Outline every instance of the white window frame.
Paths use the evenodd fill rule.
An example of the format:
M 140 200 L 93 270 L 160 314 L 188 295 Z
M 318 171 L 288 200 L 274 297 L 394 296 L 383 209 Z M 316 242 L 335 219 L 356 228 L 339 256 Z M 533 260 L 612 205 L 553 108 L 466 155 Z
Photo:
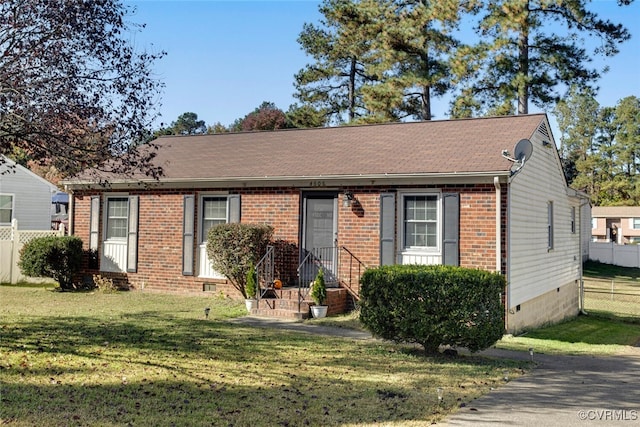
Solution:
M 553 201 L 547 201 L 547 223 L 548 243 L 548 251 L 554 250 L 554 205 Z
M 640 230 L 640 218 L 634 218 L 636 217 L 632 218 L 631 219 L 631 228 L 635 230 Z
M 0 193 L 0 196 L 7 196 L 11 198 L 10 217 L 8 222 L 0 222 L 0 225 L 11 225 L 11 223 L 14 217 L 15 209 L 15 194 L 11 193 Z
M 228 224 L 230 219 L 229 193 L 203 193 L 198 196 L 198 205 L 196 222 L 197 226 L 197 247 L 196 258 L 197 260 L 195 273 L 197 277 L 211 279 L 224 279 L 225 277 L 213 269 L 210 261 L 206 253 L 207 237 L 204 231 L 204 203 L 206 198 L 216 198 L 225 199 L 226 203 L 226 216 L 225 220 Z
M 399 250 L 404 254 L 414 254 L 437 255 L 441 255 L 442 251 L 442 228 L 443 224 L 442 211 L 442 195 L 441 191 L 431 190 L 429 191 L 416 191 L 398 192 L 399 199 L 398 208 L 399 227 L 398 232 L 398 240 Z M 406 236 L 405 223 L 405 199 L 408 197 L 414 197 L 416 196 L 420 197 L 427 196 L 431 196 L 436 198 L 437 209 L 436 214 L 436 246 L 407 247 L 405 240 Z
M 104 236 L 105 241 L 122 241 L 126 242 L 129 228 L 128 229 L 130 211 L 129 200 L 129 194 L 110 194 L 105 197 L 104 214 Z M 114 236 L 109 236 L 109 224 L 110 220 L 109 209 L 110 202 L 117 199 L 126 201 L 127 208 L 126 217 L 117 217 L 125 220 L 125 231 L 124 236 L 112 237 Z
M 206 199 L 217 199 L 224 200 L 225 206 L 225 223 L 229 223 L 229 199 L 228 194 L 202 194 L 199 198 L 198 216 L 197 220 L 198 228 L 198 244 L 206 244 L 207 240 L 206 234 L 204 230 L 204 207 Z M 221 219 L 220 217 L 215 219 Z

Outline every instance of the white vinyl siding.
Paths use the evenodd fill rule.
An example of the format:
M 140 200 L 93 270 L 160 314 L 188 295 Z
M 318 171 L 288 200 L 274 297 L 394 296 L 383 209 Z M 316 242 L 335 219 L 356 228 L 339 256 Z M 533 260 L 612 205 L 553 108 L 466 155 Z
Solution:
M 569 196 L 556 150 L 553 145 L 548 147 L 543 146 L 540 134 L 536 133 L 531 139 L 533 146 L 533 153 L 520 172 L 514 177 L 509 185 L 508 222 L 508 244 L 507 253 L 509 257 L 507 271 L 509 308 L 513 308 L 534 298 L 578 280 L 581 258 L 579 250 L 580 246 L 580 233 L 571 233 L 572 207 L 580 208 L 580 200 Z M 577 214 L 576 219 L 578 222 L 582 215 Z M 551 242 L 554 250 L 548 250 Z M 576 229 L 581 229 L 580 224 L 576 224 Z
M 5 206 L 0 216 L 0 224 L 9 225 L 12 219 L 17 219 L 19 230 L 51 230 L 51 222 L 52 195 L 57 191 L 57 187 L 22 166 L 15 163 L 6 158 L 6 163 L 0 166 L 0 194 L 12 197 L 11 214 L 7 208 L 7 198 L 1 203 Z
M 7 194 L 0 194 L 0 224 L 5 225 L 10 225 L 13 217 L 13 195 Z

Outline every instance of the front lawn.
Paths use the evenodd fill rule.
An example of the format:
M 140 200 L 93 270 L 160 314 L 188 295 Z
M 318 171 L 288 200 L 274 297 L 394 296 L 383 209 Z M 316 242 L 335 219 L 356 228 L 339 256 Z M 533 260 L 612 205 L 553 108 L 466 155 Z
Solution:
M 500 348 L 526 351 L 532 346 L 535 352 L 551 354 L 588 355 L 613 355 L 623 353 L 640 342 L 640 325 L 636 323 L 631 323 L 589 315 L 581 315 L 574 319 L 547 327 L 536 329 L 517 337 L 505 336 L 496 346 Z
M 202 296 L 192 297 L 162 295 L 137 292 L 108 294 L 98 293 L 62 293 L 40 288 L 1 286 L 0 291 L 0 422 L 16 426 L 122 426 L 289 426 L 322 425 L 361 426 L 370 425 L 423 426 L 439 420 L 452 411 L 502 383 L 506 369 L 511 377 L 517 377 L 525 366 L 511 362 L 469 357 L 451 358 L 427 356 L 420 352 L 375 340 L 363 341 L 236 325 L 225 320 L 244 314 L 244 303 Z M 437 388 L 444 389 L 443 403 L 438 402 Z M 205 306 L 212 307 L 208 320 L 204 315 Z

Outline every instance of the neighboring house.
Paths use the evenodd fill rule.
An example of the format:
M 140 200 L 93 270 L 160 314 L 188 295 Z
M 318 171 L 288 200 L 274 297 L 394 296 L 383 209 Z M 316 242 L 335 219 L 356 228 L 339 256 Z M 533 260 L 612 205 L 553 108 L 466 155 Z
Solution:
M 0 168 L 0 226 L 10 226 L 13 219 L 18 219 L 18 228 L 22 230 L 51 230 L 51 217 L 52 195 L 58 191 L 57 187 L 24 167 L 7 158 L 3 158 L 5 162 Z
M 591 233 L 593 242 L 613 242 L 619 244 L 629 244 L 640 243 L 640 207 L 636 206 L 601 206 L 592 208 L 592 228 Z
M 547 118 L 544 114 L 505 117 L 190 136 L 166 136 L 155 141 L 159 147 L 155 161 L 164 168 L 164 176 L 156 182 L 144 177 L 106 177 L 110 183 L 106 188 L 88 175 L 64 182 L 70 195 L 71 232 L 84 240 L 86 248 L 98 253 L 86 274 L 120 275 L 134 287 L 176 292 L 228 291 L 224 279 L 211 268 L 205 249 L 207 231 L 212 225 L 225 222 L 264 223 L 274 226 L 276 276 L 286 285 L 295 285 L 297 266 L 310 252 L 319 257 L 331 276 L 357 300 L 359 287 L 351 279 L 352 265 L 411 264 L 449 264 L 502 272 L 508 283 L 504 296 L 506 329 L 513 332 L 578 314 L 581 273 L 580 211 L 589 202 L 567 186 Z M 530 140 L 531 155 L 524 163 L 513 158 L 514 145 L 524 139 Z M 346 281 L 344 270 L 348 263 L 350 280 Z
M 51 224 L 52 228 L 57 230 L 60 229 L 60 226 L 63 226 L 65 230 L 68 228 L 68 213 L 69 197 L 67 193 L 61 192 L 57 192 L 52 195 L 51 206 Z

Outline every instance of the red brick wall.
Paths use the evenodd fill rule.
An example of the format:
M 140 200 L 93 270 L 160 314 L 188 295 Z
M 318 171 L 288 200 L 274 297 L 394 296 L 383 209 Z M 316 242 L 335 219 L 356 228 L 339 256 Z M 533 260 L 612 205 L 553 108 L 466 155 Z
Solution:
M 140 195 L 139 239 L 138 254 L 138 273 L 128 273 L 129 282 L 138 288 L 167 292 L 202 292 L 204 283 L 212 283 L 216 281 L 182 274 L 183 195 L 200 193 L 187 190 L 181 191 L 150 190 L 146 191 L 130 191 L 130 195 Z M 280 270 L 275 273 L 285 282 L 295 280 L 295 271 L 290 270 L 297 266 L 299 246 L 301 207 L 301 191 L 295 188 L 275 189 L 243 189 L 229 190 L 241 194 L 241 222 L 246 223 L 266 223 L 274 226 L 274 239 L 278 241 L 276 259 Z M 443 192 L 460 192 L 460 260 L 462 266 L 494 270 L 495 266 L 495 189 L 493 185 L 440 186 Z M 375 187 L 354 187 L 347 189 L 354 194 L 356 201 L 349 207 L 343 207 L 341 193 L 338 200 L 338 244 L 347 248 L 367 266 L 376 266 L 379 262 L 380 192 L 388 190 Z M 88 245 L 89 231 L 90 196 L 98 193 L 76 192 L 74 200 L 73 232 Z M 229 285 L 218 283 L 215 291 L 239 298 L 238 293 Z M 502 191 L 503 225 L 506 225 L 506 191 Z M 100 272 L 86 269 L 85 274 L 96 274 Z M 503 253 L 506 249 L 504 235 L 502 241 Z M 100 222 L 100 243 L 103 230 Z M 214 191 L 205 189 L 200 192 Z

